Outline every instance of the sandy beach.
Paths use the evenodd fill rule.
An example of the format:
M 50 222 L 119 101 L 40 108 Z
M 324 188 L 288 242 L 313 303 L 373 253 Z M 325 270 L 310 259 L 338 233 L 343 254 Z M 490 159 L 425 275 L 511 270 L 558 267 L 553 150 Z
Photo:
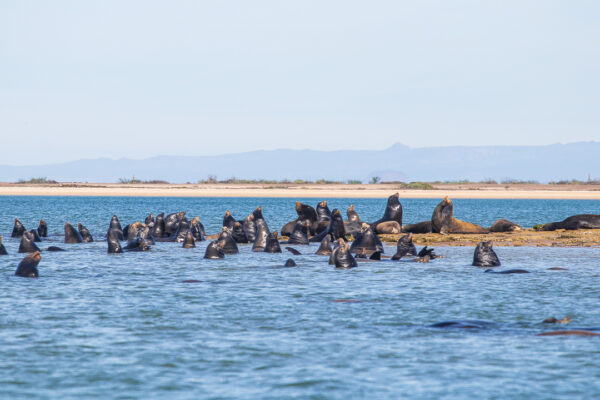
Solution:
M 392 193 L 399 192 L 401 198 L 440 198 L 447 196 L 453 198 L 490 199 L 600 199 L 600 185 L 554 185 L 532 184 L 495 185 L 491 184 L 435 184 L 433 190 L 403 190 L 399 184 L 303 184 L 299 185 L 267 184 L 137 184 L 91 183 L 28 184 L 0 183 L 0 196 L 115 196 L 160 197 L 170 196 L 183 197 L 237 197 L 318 198 L 322 199 L 333 198 L 386 198 Z

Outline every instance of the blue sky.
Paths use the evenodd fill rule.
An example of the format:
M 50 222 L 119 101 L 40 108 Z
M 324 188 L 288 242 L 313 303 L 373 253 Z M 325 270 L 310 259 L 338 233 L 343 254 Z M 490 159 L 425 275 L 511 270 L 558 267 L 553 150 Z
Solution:
M 412 147 L 440 145 L 544 144 L 600 139 L 600 2 L 592 1 L 244 1 L 16 1 L 0 0 L 0 164 L 32 164 L 98 157 L 143 158 L 163 154 L 204 155 L 275 148 L 348 149 L 383 149 L 398 141 Z

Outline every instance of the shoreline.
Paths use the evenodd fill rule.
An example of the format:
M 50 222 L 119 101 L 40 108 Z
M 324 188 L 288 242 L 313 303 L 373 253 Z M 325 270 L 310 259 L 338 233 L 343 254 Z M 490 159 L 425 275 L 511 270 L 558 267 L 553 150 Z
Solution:
M 140 184 L 86 183 L 30 184 L 0 183 L 0 196 L 39 196 L 148 197 L 242 197 L 265 198 L 269 197 L 280 198 L 387 198 L 390 194 L 398 192 L 401 198 L 442 198 L 446 196 L 459 199 L 579 199 L 600 200 L 600 185 L 560 185 L 528 184 L 497 185 L 475 184 L 436 184 L 431 190 L 404 189 L 398 184 L 291 184 L 287 185 L 277 184 Z

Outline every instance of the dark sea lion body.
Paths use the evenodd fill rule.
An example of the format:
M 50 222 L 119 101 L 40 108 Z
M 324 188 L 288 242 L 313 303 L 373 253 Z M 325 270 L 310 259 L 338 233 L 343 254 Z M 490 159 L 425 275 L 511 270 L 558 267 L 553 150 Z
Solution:
M 45 221 L 44 220 L 40 220 L 39 225 L 37 229 L 39 236 L 43 238 L 47 237 L 48 233 L 47 232 L 47 225 Z
M 360 231 L 362 227 L 362 223 L 358 222 L 346 221 L 344 221 L 344 227 L 345 233 L 349 235 L 356 236 Z
M 373 230 L 377 233 L 399 233 L 402 225 L 402 218 L 403 212 L 402 207 L 399 201 L 399 193 L 396 193 L 388 197 L 386 208 L 383 217 L 371 224 Z M 381 224 L 383 223 L 390 222 L 394 221 L 398 224 Z M 397 232 L 393 232 L 390 230 L 397 230 Z
M 126 226 L 123 232 L 125 239 L 125 240 L 130 241 L 134 239 L 138 236 L 139 231 L 141 227 L 141 224 L 138 220 L 134 223 Z
M 379 252 L 383 253 L 384 249 L 381 241 L 375 233 L 370 225 L 365 223 L 363 225 L 360 233 L 358 233 L 350 248 L 350 252 L 354 254 L 358 254 L 363 252 L 363 250 L 370 253 L 375 252 Z
M 263 251 L 267 253 L 280 253 L 282 252 L 278 239 L 278 231 L 273 231 L 275 232 L 270 233 L 267 239 L 265 247 Z
M 258 206 L 253 212 L 253 218 L 255 223 L 259 222 L 257 221 L 259 220 L 263 220 L 264 222 L 264 218 L 262 212 L 262 206 Z
M 305 220 L 301 221 L 297 221 L 291 233 L 287 242 L 289 244 L 305 245 L 309 245 L 309 237 L 308 237 L 310 230 L 311 225 L 309 220 Z
M 44 251 L 53 252 L 58 252 L 67 251 L 59 247 L 54 246 L 50 246 Z
M 151 229 L 153 228 L 154 224 L 155 216 L 151 213 L 150 215 L 145 218 L 144 223 Z
M 341 238 L 346 241 L 346 234 L 344 222 L 341 215 L 340 211 L 337 209 L 333 209 L 331 221 L 326 230 L 317 235 L 310 238 L 310 242 L 321 242 L 326 235 L 331 235 L 332 239 L 335 240 Z
M 152 245 L 156 244 L 154 238 L 151 233 L 151 229 L 148 225 L 144 223 L 143 225 L 142 223 L 138 231 L 138 235 L 137 236 L 145 240 L 148 244 Z
M 484 241 L 477 244 L 474 252 L 473 261 L 472 265 L 480 267 L 493 267 L 500 266 L 501 263 L 493 249 L 492 241 Z
M 183 248 L 192 248 L 196 247 L 195 244 L 195 240 L 191 232 L 192 231 L 187 230 L 189 231 L 186 234 L 185 239 L 183 243 Z
M 326 235 L 322 240 L 320 243 L 320 247 L 319 248 L 315 254 L 320 255 L 331 255 L 332 251 L 331 235 Z
M 16 238 L 21 238 L 26 230 L 22 223 L 21 222 L 18 218 L 15 218 L 14 221 L 13 229 L 11 235 L 11 237 Z
M 302 253 L 297 250 L 291 247 L 286 247 L 284 248 L 293 254 L 296 255 L 302 255 L 300 254 Z
M 33 229 L 29 231 L 33 237 L 35 242 L 42 242 L 42 240 L 38 233 L 36 229 Z
M 229 210 L 226 210 L 225 214 L 223 218 L 222 225 L 224 227 L 226 227 L 232 230 L 236 222 L 234 218 Z
M 360 218 L 357 212 L 356 212 L 353 204 L 351 204 L 347 210 L 347 218 L 348 222 L 350 222 L 361 223 Z
M 124 246 L 124 250 L 129 251 L 149 251 L 151 247 L 147 244 L 145 240 L 139 237 L 136 237 L 135 239 L 128 241 L 125 247 Z
M 485 273 L 504 274 L 519 274 L 530 273 L 529 271 L 522 269 L 512 269 L 500 271 L 495 271 L 492 269 L 488 269 L 484 271 Z
M 8 253 L 5 247 L 2 242 L 2 237 L 0 234 L 0 255 L 8 255 Z
M 161 213 L 157 215 L 152 228 L 152 235 L 153 237 L 158 239 L 162 238 L 165 234 L 165 228 L 164 213 Z
M 195 241 L 201 241 L 205 240 L 204 235 L 205 237 L 205 231 L 203 226 L 200 221 L 199 217 L 195 217 L 190 223 L 190 232 L 191 232 L 193 236 Z
M 459 220 L 453 217 L 453 201 L 446 196 L 436 207 L 433 212 L 431 221 L 432 227 L 432 232 L 444 234 L 457 233 L 469 234 L 470 233 L 489 233 L 484 228 L 478 225 Z
M 183 217 L 179 222 L 177 225 L 177 229 L 176 229 L 175 233 L 170 236 L 170 241 L 181 243 L 183 243 L 187 234 L 190 230 L 190 224 L 187 218 Z
M 338 239 L 339 246 L 335 252 L 334 259 L 334 264 L 336 268 L 341 269 L 348 269 L 357 267 L 358 265 L 355 259 L 350 252 L 348 245 L 342 238 Z
M 441 328 L 450 328 L 473 329 L 483 329 L 495 327 L 496 325 L 495 323 L 487 321 L 475 320 L 459 320 L 455 321 L 446 321 L 433 324 L 428 327 Z
M 84 243 L 88 243 L 93 242 L 93 238 L 91 234 L 87 228 L 80 223 L 78 223 L 77 226 L 79 232 L 82 238 Z
M 255 252 L 263 251 L 265 247 L 267 242 L 267 238 L 270 233 L 269 229 L 264 219 L 259 219 L 256 223 L 256 234 L 252 249 Z
M 165 222 L 164 233 L 166 236 L 170 236 L 176 233 L 180 222 L 184 219 L 186 212 L 182 211 L 167 215 L 164 220 Z
M 15 272 L 16 276 L 32 278 L 36 278 L 39 277 L 39 273 L 37 267 L 41 259 L 40 251 L 37 251 L 32 254 L 26 256 L 19 264 Z
M 255 215 L 251 214 L 245 218 L 244 219 L 242 223 L 243 228 L 247 236 L 249 244 L 250 243 L 254 243 L 254 242 L 256 238 L 256 225 L 254 220 L 254 216 Z
M 290 258 L 291 259 L 288 259 L 284 265 L 284 267 L 293 267 L 297 266 L 297 265 L 294 260 Z
M 431 233 L 432 231 L 432 224 L 430 220 L 426 221 L 423 221 L 415 224 L 411 224 L 405 225 L 402 228 L 402 232 L 407 233 L 416 233 L 420 234 L 427 233 Z
M 549 223 L 543 225 L 542 228 L 543 231 L 552 231 L 558 229 L 572 230 L 585 229 L 600 229 L 600 215 L 592 214 L 581 214 L 579 215 L 574 215 L 567 218 L 562 221 Z
M 207 259 L 223 259 L 225 255 L 223 251 L 222 244 L 219 240 L 214 240 L 208 244 L 207 249 L 206 247 L 204 258 Z
M 117 216 L 113 215 L 111 219 L 107 233 L 107 237 L 108 236 L 108 232 L 113 231 L 113 235 L 116 235 L 117 239 L 120 240 L 125 240 L 125 239 L 121 225 Z
M 314 222 L 312 228 L 315 233 L 319 233 L 326 230 L 331 220 L 331 212 L 328 207 L 327 200 L 323 200 L 317 204 L 316 212 L 317 214 L 317 220 L 315 224 Z
M 385 221 L 387 222 L 382 222 L 375 225 L 374 224 L 374 229 L 377 233 L 382 234 L 398 234 L 402 232 L 402 226 L 396 221 Z
M 249 243 L 248 237 L 243 227 L 242 223 L 236 221 L 233 227 L 232 234 L 233 239 L 238 243 L 242 244 Z
M 116 253 L 122 253 L 123 251 L 121 245 L 119 241 L 122 236 L 122 232 L 120 230 L 116 229 L 110 229 L 107 234 L 107 241 L 108 247 L 107 251 L 109 254 Z
M 565 335 L 586 336 L 600 336 L 600 333 L 595 332 L 586 330 L 559 330 L 557 331 L 550 331 L 537 334 L 536 336 L 561 336 Z
M 217 240 L 221 243 L 222 251 L 226 254 L 235 254 L 239 253 L 238 247 L 233 237 L 230 229 L 226 227 L 222 227 L 222 230 Z
M 81 235 L 71 224 L 67 222 L 64 227 L 65 235 L 64 243 L 71 244 L 79 243 L 83 243 L 83 239 Z
M 403 257 L 408 256 L 417 256 L 416 247 L 414 244 L 410 235 L 405 235 L 400 237 L 397 243 L 397 249 L 396 253 L 392 256 L 392 260 L 399 260 Z
M 523 228 L 519 225 L 513 222 L 509 221 L 505 219 L 499 219 L 490 227 L 489 231 L 492 232 L 508 232 L 521 231 L 522 229 Z
M 33 235 L 30 232 L 26 231 L 22 234 L 18 252 L 19 253 L 30 253 L 39 252 L 40 250 L 36 244 L 35 244 Z

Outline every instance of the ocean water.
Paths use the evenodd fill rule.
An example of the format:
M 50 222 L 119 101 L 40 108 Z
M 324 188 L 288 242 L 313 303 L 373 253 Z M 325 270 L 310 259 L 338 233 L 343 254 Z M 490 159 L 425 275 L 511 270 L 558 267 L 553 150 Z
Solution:
M 149 252 L 108 255 L 102 238 L 112 214 L 117 214 L 123 226 L 151 213 L 187 211 L 189 216 L 199 215 L 209 233 L 216 233 L 227 208 L 240 220 L 260 204 L 270 229 L 276 229 L 295 216 L 293 199 L 0 197 L 0 233 L 10 254 L 0 259 L 0 398 L 14 399 L 123 398 L 229 399 L 286 398 L 340 399 L 357 398 L 499 398 L 547 399 L 600 397 L 600 337 L 541 337 L 535 335 L 546 330 L 585 328 L 600 331 L 600 248 L 497 248 L 502 268 L 526 268 L 531 274 L 505 275 L 487 274 L 471 265 L 473 247 L 440 247 L 436 251 L 444 257 L 425 264 L 408 261 L 360 263 L 354 270 L 338 270 L 327 264 L 327 257 L 314 255 L 317 246 L 295 246 L 303 255 L 252 253 L 250 246 L 240 245 L 240 253 L 221 260 L 203 260 L 206 241 L 189 250 L 176 243 L 158 243 Z M 455 200 L 455 217 L 487 226 L 502 217 L 527 226 L 557 220 L 579 213 L 600 213 L 600 201 L 518 200 Z M 17 254 L 18 240 L 9 238 L 15 216 L 29 229 L 36 227 L 40 217 L 48 221 L 50 237 L 39 246 L 59 245 L 68 251 L 60 253 L 43 252 L 39 279 L 24 279 L 12 275 L 23 255 Z M 344 210 L 353 202 L 363 221 L 381 217 L 386 200 L 332 199 L 329 207 Z M 98 241 L 88 244 L 63 245 L 62 230 L 65 221 L 85 224 Z M 406 223 L 429 219 L 437 200 L 409 199 L 402 200 Z M 432 328 L 431 323 L 462 319 L 490 321 L 483 329 Z M 549 325 L 541 322 L 549 316 L 572 318 L 570 325 Z M 283 268 L 286 258 L 294 258 L 298 268 Z M 549 267 L 563 267 L 567 271 L 550 271 Z M 386 255 L 395 249 L 386 245 Z

